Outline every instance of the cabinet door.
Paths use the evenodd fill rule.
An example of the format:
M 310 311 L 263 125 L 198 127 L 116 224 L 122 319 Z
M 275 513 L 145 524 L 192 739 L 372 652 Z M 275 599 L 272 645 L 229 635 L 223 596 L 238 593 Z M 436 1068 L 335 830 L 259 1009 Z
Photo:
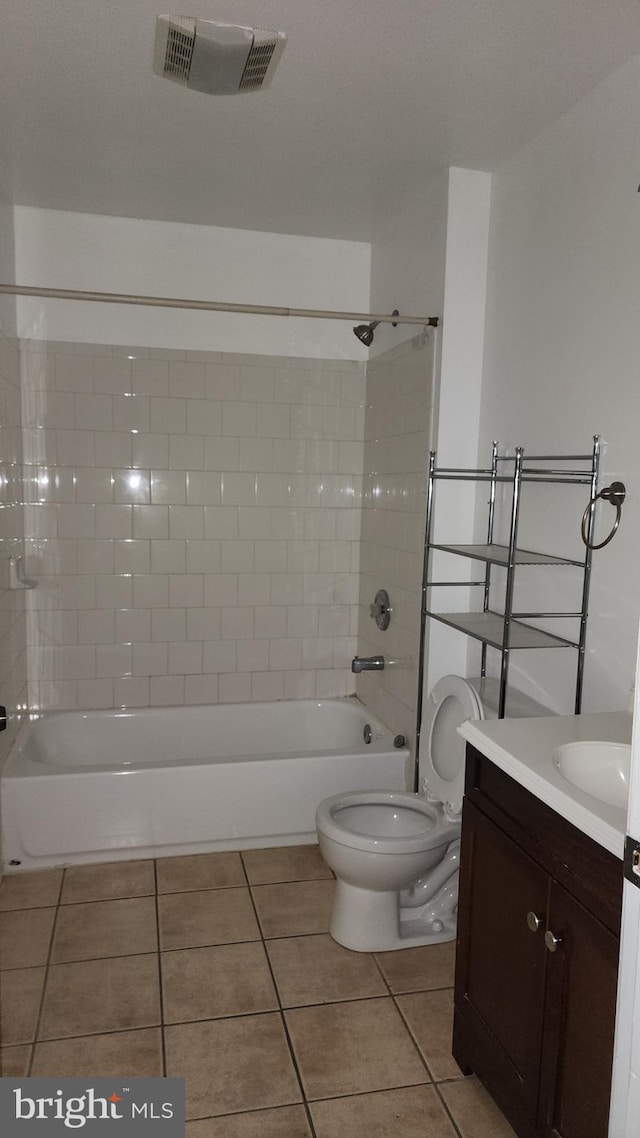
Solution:
M 460 1065 L 477 1073 L 519 1133 L 534 1132 L 538 1114 L 539 1067 L 542 1042 L 546 955 L 544 935 L 550 877 L 507 836 L 469 802 L 464 803 L 456 981 L 456 1026 L 454 1032 L 454 1053 Z M 530 912 L 541 922 L 537 931 L 530 929 L 527 918 Z
M 611 1084 L 619 945 L 618 939 L 560 886 L 554 882 L 551 891 L 548 928 L 559 941 L 557 949 L 548 953 L 546 1012 L 541 1083 L 541 1132 L 554 1138 L 607 1138 Z

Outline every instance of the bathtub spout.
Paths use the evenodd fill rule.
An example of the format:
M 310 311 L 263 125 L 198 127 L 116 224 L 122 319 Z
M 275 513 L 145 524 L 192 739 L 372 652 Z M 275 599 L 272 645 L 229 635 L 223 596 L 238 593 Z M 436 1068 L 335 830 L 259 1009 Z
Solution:
M 385 660 L 382 655 L 362 658 L 355 656 L 352 661 L 351 669 L 353 673 L 358 674 L 363 671 L 374 670 L 383 670 L 385 666 Z

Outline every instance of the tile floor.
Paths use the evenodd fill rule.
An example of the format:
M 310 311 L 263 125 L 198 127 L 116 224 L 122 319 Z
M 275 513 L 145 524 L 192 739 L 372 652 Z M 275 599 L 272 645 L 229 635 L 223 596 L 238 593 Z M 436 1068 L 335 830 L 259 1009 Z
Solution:
M 378 954 L 349 953 L 330 939 L 327 929 L 334 882 L 315 845 L 85 866 L 5 877 L 0 887 L 0 967 L 3 1075 L 173 1075 L 187 1078 L 187 1138 L 443 1138 L 513 1138 L 513 1132 L 476 1079 L 463 1079 L 450 1053 L 454 948 L 449 944 Z

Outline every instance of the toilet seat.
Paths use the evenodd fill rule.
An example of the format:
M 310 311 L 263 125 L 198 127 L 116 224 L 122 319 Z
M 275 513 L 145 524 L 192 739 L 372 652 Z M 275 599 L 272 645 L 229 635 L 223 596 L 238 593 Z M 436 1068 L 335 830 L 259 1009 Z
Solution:
M 425 741 L 424 752 L 420 757 L 422 783 L 430 800 L 441 802 L 447 815 L 454 816 L 461 814 L 464 791 L 465 757 L 465 742 L 456 730 L 467 719 L 484 719 L 484 711 L 477 691 L 463 678 L 456 675 L 446 675 L 436 683 L 429 696 L 423 718 L 422 736 Z
M 435 806 L 413 793 L 384 791 L 353 791 L 333 796 L 324 800 L 317 809 L 316 825 L 329 839 L 356 849 L 374 852 L 379 851 L 394 854 L 421 852 L 442 843 L 442 814 Z M 376 822 L 373 817 L 374 812 L 379 815 Z

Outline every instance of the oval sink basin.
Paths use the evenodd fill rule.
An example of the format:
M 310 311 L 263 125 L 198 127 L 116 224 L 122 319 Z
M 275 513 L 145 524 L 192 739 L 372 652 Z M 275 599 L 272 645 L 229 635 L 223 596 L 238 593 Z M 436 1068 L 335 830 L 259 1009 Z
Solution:
M 626 810 L 628 802 L 631 746 L 626 744 L 597 741 L 579 741 L 566 744 L 557 748 L 553 755 L 553 760 L 561 775 L 570 783 L 603 802 Z

